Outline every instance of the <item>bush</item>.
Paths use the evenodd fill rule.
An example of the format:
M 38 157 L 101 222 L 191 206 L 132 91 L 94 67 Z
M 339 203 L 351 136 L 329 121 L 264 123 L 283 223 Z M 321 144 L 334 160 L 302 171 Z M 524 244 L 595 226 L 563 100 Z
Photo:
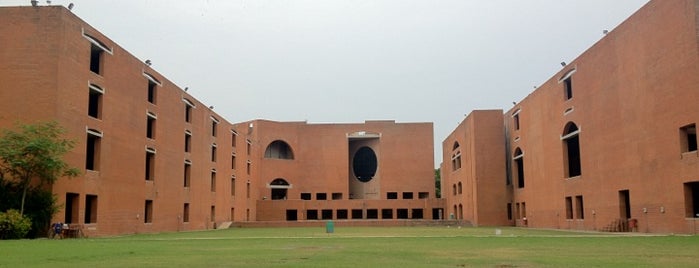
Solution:
M 21 215 L 19 211 L 12 209 L 5 212 L 0 212 L 0 239 L 18 239 L 23 238 L 27 235 L 31 228 L 32 223 L 29 217 Z
M 32 222 L 31 229 L 26 237 L 31 238 L 43 237 L 50 226 L 51 218 L 59 209 L 57 205 L 56 197 L 49 191 L 39 187 L 30 187 L 27 194 L 27 199 L 25 207 L 25 216 L 30 218 Z M 0 178 L 0 212 L 12 209 L 19 209 L 21 196 L 21 188 L 16 184 Z

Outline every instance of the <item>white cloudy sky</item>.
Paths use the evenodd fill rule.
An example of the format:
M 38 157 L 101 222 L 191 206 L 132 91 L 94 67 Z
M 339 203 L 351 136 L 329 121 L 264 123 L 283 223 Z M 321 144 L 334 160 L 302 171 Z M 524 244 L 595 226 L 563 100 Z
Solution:
M 561 61 L 570 61 L 603 37 L 603 29 L 611 30 L 648 1 L 644 0 L 390 0 L 187 0 L 53 0 L 52 5 L 75 4 L 73 12 L 139 58 L 151 60 L 155 69 L 182 88 L 189 87 L 189 92 L 230 121 L 236 122 L 259 118 L 281 121 L 337 122 L 342 123 L 384 119 L 402 122 L 434 122 L 436 163 L 441 162 L 441 142 L 469 112 L 475 109 L 508 109 L 559 70 Z M 0 0 L 0 5 L 29 5 L 29 0 Z

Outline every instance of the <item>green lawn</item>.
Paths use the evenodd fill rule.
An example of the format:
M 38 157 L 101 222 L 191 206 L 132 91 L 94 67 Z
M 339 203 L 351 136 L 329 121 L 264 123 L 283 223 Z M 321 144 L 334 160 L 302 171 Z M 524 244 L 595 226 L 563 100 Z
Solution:
M 515 228 L 501 228 L 501 235 L 495 235 L 495 228 L 399 227 L 390 228 L 372 227 L 336 227 L 334 233 L 326 235 L 324 227 L 312 228 L 238 228 L 216 231 L 138 235 L 109 238 L 50 240 L 45 239 L 33 240 L 0 241 L 0 267 L 402 267 L 637 267 L 699 267 L 699 236 L 634 236 L 626 234 L 583 233 Z

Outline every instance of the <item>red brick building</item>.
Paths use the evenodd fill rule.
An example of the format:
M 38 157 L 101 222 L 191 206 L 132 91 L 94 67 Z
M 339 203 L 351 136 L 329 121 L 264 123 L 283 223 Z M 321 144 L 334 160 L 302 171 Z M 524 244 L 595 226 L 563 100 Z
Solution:
M 54 217 L 54 222 L 65 222 L 91 236 L 214 228 L 224 222 L 248 222 L 263 221 L 276 225 L 327 219 L 367 222 L 371 220 L 395 225 L 403 219 L 437 219 L 444 202 L 434 197 L 432 123 L 395 123 L 391 121 L 379 121 L 362 124 L 329 124 L 281 123 L 261 120 L 235 124 L 229 122 L 108 38 L 63 7 L 48 7 L 0 7 L 0 95 L 5 103 L 0 110 L 0 127 L 12 127 L 16 122 L 27 123 L 55 120 L 67 129 L 67 136 L 78 143 L 66 159 L 72 166 L 84 169 L 80 177 L 60 180 L 51 187 L 62 209 Z
M 696 233 L 699 216 L 699 159 L 697 153 L 696 125 L 699 120 L 699 39 L 699 0 L 663 0 L 650 2 L 574 60 L 499 118 L 493 115 L 498 112 L 475 111 L 443 142 L 444 160 L 442 167 L 443 189 L 449 211 L 477 225 L 510 225 L 550 228 L 591 230 L 624 230 L 635 225 L 637 231 L 648 232 Z M 504 165 L 483 165 L 484 159 L 496 159 L 505 157 Z M 482 140 L 487 135 L 502 137 L 505 145 Z M 497 212 L 497 217 L 484 219 L 479 212 Z M 494 126 L 495 121 L 504 121 L 504 130 Z M 491 196 L 494 200 L 482 201 L 480 195 Z M 460 152 L 460 167 L 453 165 Z M 507 173 L 499 172 L 506 163 Z M 458 192 L 453 194 L 453 184 Z

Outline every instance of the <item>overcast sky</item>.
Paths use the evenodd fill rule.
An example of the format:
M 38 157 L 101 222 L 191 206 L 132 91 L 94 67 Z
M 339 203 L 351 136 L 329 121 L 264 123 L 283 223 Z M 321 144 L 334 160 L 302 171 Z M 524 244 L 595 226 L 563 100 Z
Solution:
M 368 120 L 395 120 L 399 122 L 434 122 L 436 165 L 441 161 L 441 142 L 470 111 L 477 109 L 507 109 L 560 70 L 560 61 L 569 62 L 603 37 L 602 30 L 611 30 L 647 2 L 647 0 L 475 0 L 450 1 L 428 0 L 245 0 L 187 0 L 55 0 L 50 4 L 67 6 L 71 2 L 75 4 L 73 12 L 141 60 L 151 59 L 153 68 L 204 103 L 215 107 L 215 111 L 231 122 L 259 119 L 282 121 L 307 121 L 311 123 L 353 123 Z M 31 5 L 29 0 L 0 0 L 0 5 Z

